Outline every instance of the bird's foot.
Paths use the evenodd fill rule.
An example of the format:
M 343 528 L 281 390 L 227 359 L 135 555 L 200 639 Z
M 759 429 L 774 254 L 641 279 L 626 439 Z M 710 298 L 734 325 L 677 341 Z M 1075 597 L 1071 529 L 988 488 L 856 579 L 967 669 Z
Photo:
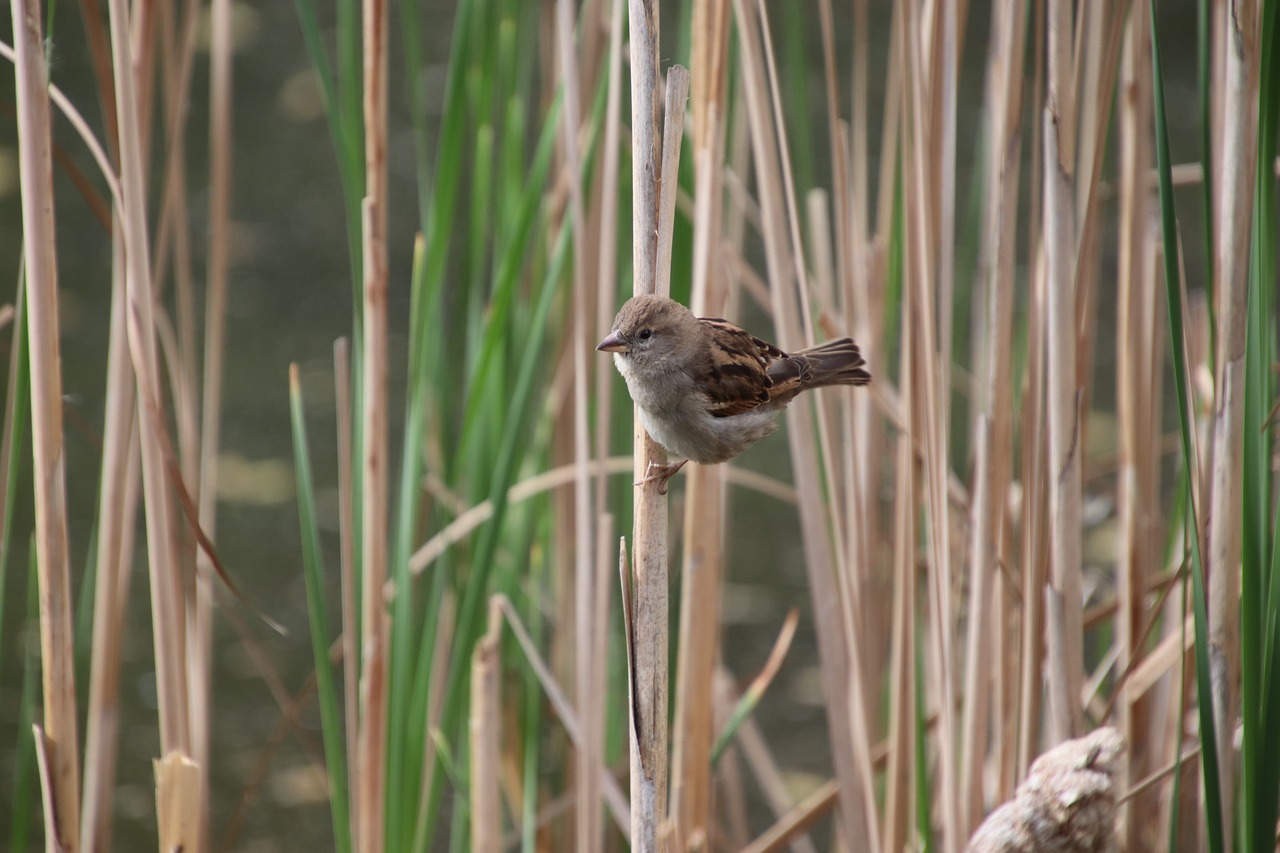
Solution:
M 650 461 L 645 477 L 641 480 L 634 483 L 638 487 L 651 482 L 657 482 L 659 494 L 667 494 L 668 482 L 689 460 L 685 459 L 675 463 L 661 464 Z

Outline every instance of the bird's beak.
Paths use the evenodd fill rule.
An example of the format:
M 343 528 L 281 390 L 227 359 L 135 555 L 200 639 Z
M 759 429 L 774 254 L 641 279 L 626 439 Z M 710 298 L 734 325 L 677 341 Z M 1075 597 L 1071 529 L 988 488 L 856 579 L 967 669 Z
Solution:
M 628 345 L 617 331 L 611 331 L 610 334 L 601 341 L 596 348 L 598 351 L 615 352 L 626 352 L 630 349 Z

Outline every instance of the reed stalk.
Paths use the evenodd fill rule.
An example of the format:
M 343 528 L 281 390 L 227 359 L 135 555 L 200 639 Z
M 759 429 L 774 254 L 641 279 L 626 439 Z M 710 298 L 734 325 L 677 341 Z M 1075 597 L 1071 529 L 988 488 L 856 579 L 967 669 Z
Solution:
M 1080 381 L 1073 366 L 1077 365 L 1075 323 L 1064 320 L 1075 317 L 1075 234 L 1073 210 L 1075 162 L 1075 101 L 1069 76 L 1069 53 L 1073 40 L 1069 3 L 1053 2 L 1048 5 L 1048 100 L 1044 114 L 1044 227 L 1047 279 L 1046 309 L 1048 400 L 1051 583 L 1046 592 L 1049 698 L 1054 742 L 1061 742 L 1084 732 L 1080 700 L 1083 683 L 1080 558 L 1081 440 Z
M 1220 776 L 1224 849 L 1232 849 L 1233 828 L 1234 723 L 1239 705 L 1240 651 L 1240 566 L 1242 526 L 1236 510 L 1243 487 L 1245 360 L 1249 283 L 1249 244 L 1253 228 L 1255 176 L 1258 165 L 1258 105 L 1260 54 L 1259 3 L 1233 2 L 1229 4 L 1228 30 L 1224 35 L 1226 69 L 1221 146 L 1222 168 L 1217 185 L 1223 193 L 1213 230 L 1218 239 L 1213 256 L 1213 278 L 1217 294 L 1216 375 L 1212 431 L 1213 441 L 1207 541 L 1210 637 L 1209 646 Z
M 35 476 L 36 559 L 41 603 L 40 633 L 43 697 L 43 724 L 36 729 L 37 755 L 46 763 L 47 781 L 45 806 L 47 845 L 73 851 L 80 850 L 80 761 L 78 737 L 62 417 L 62 385 L 59 348 L 58 291 L 49 96 L 39 2 L 14 2 L 11 7 L 14 38 L 19 144 L 19 173 L 22 209 L 30 376 L 33 462 Z

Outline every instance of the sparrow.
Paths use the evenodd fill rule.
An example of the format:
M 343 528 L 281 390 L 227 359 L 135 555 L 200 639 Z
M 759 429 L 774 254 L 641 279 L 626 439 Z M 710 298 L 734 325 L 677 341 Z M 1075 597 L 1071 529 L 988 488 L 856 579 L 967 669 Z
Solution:
M 803 390 L 835 385 L 867 385 L 872 379 L 857 344 L 848 336 L 790 354 L 721 318 L 697 318 L 687 307 L 666 297 L 640 294 L 627 301 L 617 314 L 610 332 L 596 348 L 611 353 L 650 436 L 680 461 L 666 465 L 652 464 L 643 482 L 657 480 L 663 492 L 669 479 L 689 460 L 710 465 L 730 460 L 777 429 L 777 415 Z

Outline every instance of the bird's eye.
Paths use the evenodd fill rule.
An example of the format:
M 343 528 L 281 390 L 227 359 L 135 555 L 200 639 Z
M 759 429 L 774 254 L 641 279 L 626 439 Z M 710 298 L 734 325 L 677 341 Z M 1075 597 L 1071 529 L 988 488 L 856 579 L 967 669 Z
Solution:
M 646 328 L 642 330 L 639 334 L 639 338 L 646 340 L 650 338 L 652 334 L 651 330 Z

